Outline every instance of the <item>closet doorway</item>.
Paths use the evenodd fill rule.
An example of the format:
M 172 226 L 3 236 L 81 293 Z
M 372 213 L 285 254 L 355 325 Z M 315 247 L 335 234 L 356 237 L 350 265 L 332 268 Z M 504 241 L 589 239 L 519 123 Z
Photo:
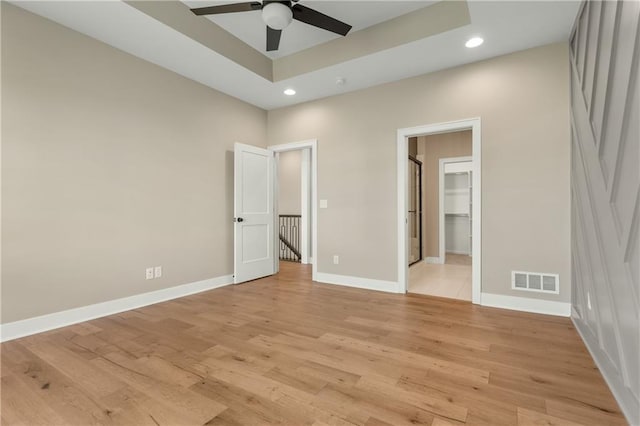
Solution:
M 422 215 L 426 226 L 421 240 L 425 240 L 427 257 L 425 262 L 414 262 L 409 265 L 409 281 L 408 292 L 427 295 L 471 301 L 472 279 L 471 235 L 472 185 L 470 179 L 472 175 L 472 137 L 471 130 L 461 131 L 414 137 L 409 142 L 409 152 L 415 150 L 417 155 L 424 160 L 425 176 L 424 185 L 415 185 L 409 181 L 409 200 L 411 209 L 413 199 L 424 199 L 425 203 Z M 419 197 L 411 195 L 416 192 L 416 186 L 423 188 Z M 412 237 L 412 215 L 409 214 L 409 230 Z M 411 238 L 410 254 L 414 251 L 415 238 Z
M 439 217 L 439 254 L 437 263 L 465 265 L 471 266 L 473 231 L 473 166 L 472 157 L 465 157 L 443 158 L 439 159 L 439 205 L 438 209 Z
M 398 130 L 398 155 L 405 158 L 402 165 L 398 162 L 399 208 L 404 207 L 398 224 L 399 244 L 399 288 L 409 292 L 470 301 L 480 303 L 480 204 L 481 200 L 480 185 L 480 118 L 463 121 L 430 125 Z M 416 173 L 409 156 L 422 163 L 420 184 L 415 180 Z M 413 216 L 419 213 L 423 220 Z M 420 208 L 413 203 L 421 203 Z M 421 232 L 418 239 L 418 226 Z

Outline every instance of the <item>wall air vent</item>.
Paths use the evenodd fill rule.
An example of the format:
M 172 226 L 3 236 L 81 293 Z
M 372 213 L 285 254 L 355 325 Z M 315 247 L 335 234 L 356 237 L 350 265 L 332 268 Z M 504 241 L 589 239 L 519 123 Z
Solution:
M 546 293 L 559 294 L 559 274 L 525 272 L 521 271 L 512 271 L 511 278 L 512 276 L 512 289 Z

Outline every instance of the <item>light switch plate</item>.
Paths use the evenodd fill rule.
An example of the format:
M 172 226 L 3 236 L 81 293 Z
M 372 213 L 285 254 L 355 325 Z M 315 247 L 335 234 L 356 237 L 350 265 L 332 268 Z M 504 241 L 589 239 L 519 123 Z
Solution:
M 328 201 L 326 199 L 322 199 L 321 198 L 319 207 L 324 209 L 328 207 Z

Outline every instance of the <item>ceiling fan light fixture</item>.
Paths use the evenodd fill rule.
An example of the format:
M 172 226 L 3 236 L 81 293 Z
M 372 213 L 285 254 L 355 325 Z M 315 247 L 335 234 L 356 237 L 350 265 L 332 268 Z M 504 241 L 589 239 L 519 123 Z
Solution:
M 292 10 L 286 5 L 278 2 L 272 2 L 264 6 L 262 10 L 262 18 L 266 25 L 275 30 L 281 30 L 287 27 L 291 22 L 293 18 Z

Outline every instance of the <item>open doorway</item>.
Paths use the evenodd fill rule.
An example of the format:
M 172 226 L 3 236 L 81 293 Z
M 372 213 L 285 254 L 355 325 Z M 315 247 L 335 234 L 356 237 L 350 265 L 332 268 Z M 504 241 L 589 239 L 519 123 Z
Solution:
M 300 226 L 311 230 L 300 234 L 300 261 L 310 262 L 311 257 L 317 250 L 317 140 L 306 141 L 268 147 L 267 149 L 240 143 L 234 143 L 233 197 L 234 201 L 234 273 L 233 277 L 234 285 L 279 273 L 280 268 L 279 251 L 280 244 L 279 231 L 277 165 L 277 156 L 283 152 L 302 150 L 303 161 L 301 168 L 307 172 L 302 175 L 301 186 L 307 190 L 301 198 L 307 201 L 302 205 Z M 315 280 L 317 273 L 317 265 L 314 261 L 311 268 L 311 279 Z
M 480 204 L 481 200 L 480 187 L 480 118 L 398 130 L 398 219 L 398 250 L 399 288 L 408 292 L 480 302 Z M 421 178 L 415 170 L 413 158 L 421 163 Z M 416 229 L 421 223 L 420 238 L 416 238 Z M 418 221 L 414 212 L 419 212 L 422 220 Z M 415 201 L 421 199 L 421 206 L 417 207 Z M 416 262 L 416 254 L 420 254 L 421 260 Z
M 316 275 L 317 268 L 313 259 L 316 245 L 316 187 L 317 177 L 316 140 L 271 146 L 268 148 L 275 152 L 276 158 L 275 164 L 276 172 L 276 236 L 276 271 L 280 270 L 282 266 L 288 266 L 290 271 L 293 264 L 312 265 L 312 278 Z
M 310 263 L 310 222 L 309 218 L 310 206 L 310 168 L 308 167 L 310 155 L 310 148 L 276 153 L 278 191 L 277 194 L 279 247 L 278 254 L 280 261 L 294 262 L 304 264 Z
M 472 138 L 471 129 L 452 132 L 426 135 L 409 138 L 409 152 L 415 151 L 417 156 L 424 161 L 424 182 L 419 185 L 422 189 L 419 199 L 424 201 L 423 207 L 419 209 L 422 213 L 422 221 L 426 224 L 420 241 L 424 241 L 426 256 L 424 262 L 409 263 L 409 273 L 408 292 L 427 295 L 471 301 L 472 287 L 472 222 L 472 196 Z M 412 193 L 415 185 L 409 182 L 409 201 L 411 206 Z

